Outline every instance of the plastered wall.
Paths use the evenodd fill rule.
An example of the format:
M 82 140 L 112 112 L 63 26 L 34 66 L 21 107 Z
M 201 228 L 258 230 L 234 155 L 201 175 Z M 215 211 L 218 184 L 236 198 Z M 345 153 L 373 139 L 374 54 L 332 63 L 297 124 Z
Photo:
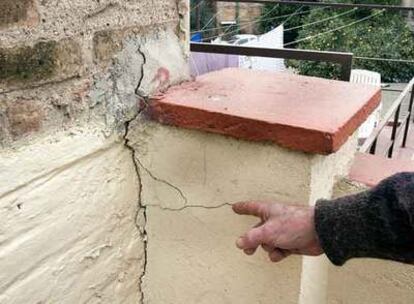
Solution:
M 26 304 L 31 303 L 143 303 L 141 287 L 146 261 L 145 238 L 141 226 L 146 222 L 140 206 L 140 182 L 133 159 L 133 151 L 126 145 L 125 138 L 129 122 L 138 115 L 146 97 L 171 85 L 188 79 L 187 64 L 188 8 L 187 1 L 114 0 L 68 1 L 46 0 L 1 0 L 0 5 L 0 282 L 0 303 Z
M 224 136 L 166 126 L 151 122 L 142 117 L 131 123 L 127 138 L 129 146 L 135 151 L 134 156 L 141 179 L 141 205 L 144 209 L 146 221 L 144 231 L 146 236 L 147 262 L 143 279 L 144 303 L 275 303 L 326 303 L 328 266 L 324 258 L 305 260 L 299 257 L 292 257 L 279 264 L 271 264 L 266 255 L 260 252 L 255 257 L 247 257 L 234 246 L 235 238 L 258 222 L 255 218 L 235 216 L 231 210 L 230 203 L 249 200 L 279 201 L 300 204 L 314 203 L 313 198 L 330 197 L 336 176 L 347 171 L 356 148 L 356 137 L 352 138 L 337 154 L 328 157 L 318 156 L 288 150 L 275 145 L 238 140 Z
M 106 138 L 99 132 L 89 132 L 72 130 L 70 134 L 65 133 L 55 138 L 46 138 L 17 150 L 1 153 L 0 212 L 1 217 L 0 228 L 0 303 L 10 304 L 39 303 L 137 303 L 141 300 L 140 279 L 145 259 L 143 240 L 135 221 L 139 208 L 139 184 L 132 160 L 130 151 L 125 147 L 121 138 L 110 137 Z

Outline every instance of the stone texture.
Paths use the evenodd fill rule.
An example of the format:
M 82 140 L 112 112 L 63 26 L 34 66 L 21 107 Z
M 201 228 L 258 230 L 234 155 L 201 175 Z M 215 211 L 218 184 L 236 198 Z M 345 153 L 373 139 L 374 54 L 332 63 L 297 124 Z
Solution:
M 6 91 L 31 85 L 41 84 L 70 78 L 80 74 L 82 67 L 82 57 L 78 43 L 71 39 L 66 39 L 61 41 L 41 41 L 32 46 L 24 46 L 12 48 L 4 48 L 0 49 L 0 93 Z
M 100 106 L 90 107 L 88 95 L 90 88 L 90 84 L 88 80 L 78 79 L 66 82 L 52 85 L 43 86 L 33 89 L 23 91 L 19 90 L 13 91 L 9 93 L 0 95 L 0 148 L 9 148 L 24 145 L 35 138 L 44 136 L 55 132 L 59 130 L 81 125 L 88 119 L 91 120 L 93 113 L 98 113 L 102 110 Z M 93 119 L 93 123 L 96 124 L 97 119 Z
M 43 120 L 37 132 L 25 133 L 31 136 L 14 136 L 7 119 L 6 110 L 0 104 L 0 146 L 17 145 L 25 144 L 25 140 L 55 132 L 59 130 L 91 124 L 100 124 L 105 133 L 124 132 L 124 124 L 138 113 L 142 97 L 188 78 L 186 55 L 188 32 L 188 5 L 186 1 L 164 0 L 160 1 L 114 0 L 87 1 L 81 0 L 57 0 L 27 1 L 17 0 L 12 2 L 2 0 L 0 5 L 13 5 L 20 8 L 21 13 L 27 11 L 27 16 L 13 25 L 1 28 L 0 55 L 0 100 L 8 105 L 17 100 L 35 100 L 40 104 Z M 37 12 L 37 25 L 28 27 L 32 12 Z M 137 95 L 137 87 L 141 87 L 141 91 Z
M 16 138 L 29 133 L 37 131 L 40 129 L 42 122 L 43 114 L 41 109 L 39 105 L 35 102 L 31 100 L 21 100 L 11 104 L 8 106 L 6 114 L 9 125 L 9 128 L 13 137 Z
M 33 25 L 37 20 L 37 14 L 34 3 L 34 0 L 2 0 L 0 3 L 0 29 L 3 27 L 12 26 L 16 24 L 29 23 L 27 24 Z
M 140 109 L 140 103 L 147 97 L 169 86 L 189 79 L 189 71 L 183 50 L 177 37 L 172 30 L 167 30 L 142 36 L 134 30 L 119 32 L 111 32 L 107 41 L 110 51 L 106 53 L 100 53 L 101 58 L 107 60 L 111 59 L 112 64 L 107 68 L 105 76 L 95 79 L 90 95 L 92 101 L 96 104 L 105 104 L 105 122 L 110 126 L 122 127 L 125 122 L 134 118 Z M 115 51 L 121 44 L 123 50 Z
M 48 138 L 16 151 L 1 150 L 0 155 L 0 169 L 2 180 L 8 179 L 8 183 L 0 183 L 0 263 L 2 270 L 0 277 L 0 303 L 20 304 L 25 303 L 113 303 L 126 304 L 139 303 L 141 298 L 140 281 L 144 266 L 144 247 L 139 230 L 135 223 L 135 217 L 138 211 L 138 197 L 139 187 L 130 152 L 118 139 L 113 137 L 106 139 L 98 132 L 81 130 L 76 133 L 72 130 L 70 134 Z
M 2 32 L 2 39 L 0 46 L 4 47 L 16 45 L 23 39 L 29 44 L 33 44 L 40 39 L 53 40 L 60 40 L 69 37 L 83 36 L 88 39 L 92 37 L 94 32 L 109 29 L 121 29 L 135 27 L 140 27 L 142 31 L 147 31 L 161 26 L 175 29 L 180 19 L 178 12 L 177 3 L 175 0 L 161 0 L 157 1 L 143 0 L 104 0 L 96 1 L 74 0 L 43 0 L 41 1 L 36 1 L 40 17 L 39 23 L 33 27 L 17 27 L 5 28 Z M 85 48 L 88 42 L 86 39 Z
M 105 63 L 112 59 L 114 55 L 122 49 L 122 32 L 114 30 L 103 30 L 95 33 L 93 39 L 94 60 L 99 63 L 100 62 Z
M 368 86 L 357 85 L 344 82 L 280 73 L 262 72 L 239 69 L 226 69 L 221 71 L 203 75 L 193 82 L 188 82 L 170 89 L 165 93 L 154 97 L 147 113 L 149 117 L 161 123 L 216 133 L 254 141 L 269 141 L 285 147 L 310 153 L 329 154 L 338 151 L 341 147 L 376 107 L 380 101 L 380 89 Z

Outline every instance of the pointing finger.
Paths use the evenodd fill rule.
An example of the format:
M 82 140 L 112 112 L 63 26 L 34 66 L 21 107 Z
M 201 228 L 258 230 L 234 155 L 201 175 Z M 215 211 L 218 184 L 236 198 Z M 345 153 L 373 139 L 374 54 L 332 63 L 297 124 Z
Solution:
M 251 215 L 263 218 L 267 216 L 269 204 L 261 202 L 239 202 L 241 203 L 237 203 L 232 206 L 234 212 L 241 215 Z

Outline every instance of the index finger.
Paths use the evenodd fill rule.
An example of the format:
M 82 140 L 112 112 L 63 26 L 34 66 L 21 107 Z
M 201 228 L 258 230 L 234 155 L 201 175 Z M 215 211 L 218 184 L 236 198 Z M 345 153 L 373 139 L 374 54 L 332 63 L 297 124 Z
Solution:
M 235 213 L 242 215 L 250 215 L 264 218 L 265 217 L 267 216 L 269 204 L 262 202 L 240 202 L 232 205 L 232 208 Z

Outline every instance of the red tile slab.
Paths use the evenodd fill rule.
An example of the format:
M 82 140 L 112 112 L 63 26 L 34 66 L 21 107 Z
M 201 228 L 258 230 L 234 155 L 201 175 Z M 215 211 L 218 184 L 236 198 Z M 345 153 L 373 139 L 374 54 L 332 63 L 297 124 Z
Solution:
M 384 157 L 367 154 L 359 153 L 355 156 L 354 162 L 349 174 L 349 179 L 363 184 L 372 187 L 376 185 L 384 179 L 397 173 L 404 172 L 414 172 L 414 161 L 395 159 L 389 159 Z
M 167 92 L 153 97 L 147 111 L 147 115 L 160 123 L 222 134 L 246 140 L 272 142 L 285 147 L 310 153 L 329 154 L 338 150 L 380 103 L 381 93 L 379 88 L 317 78 L 287 74 L 239 69 L 226 69 L 221 71 L 204 75 L 191 82 L 172 87 Z

